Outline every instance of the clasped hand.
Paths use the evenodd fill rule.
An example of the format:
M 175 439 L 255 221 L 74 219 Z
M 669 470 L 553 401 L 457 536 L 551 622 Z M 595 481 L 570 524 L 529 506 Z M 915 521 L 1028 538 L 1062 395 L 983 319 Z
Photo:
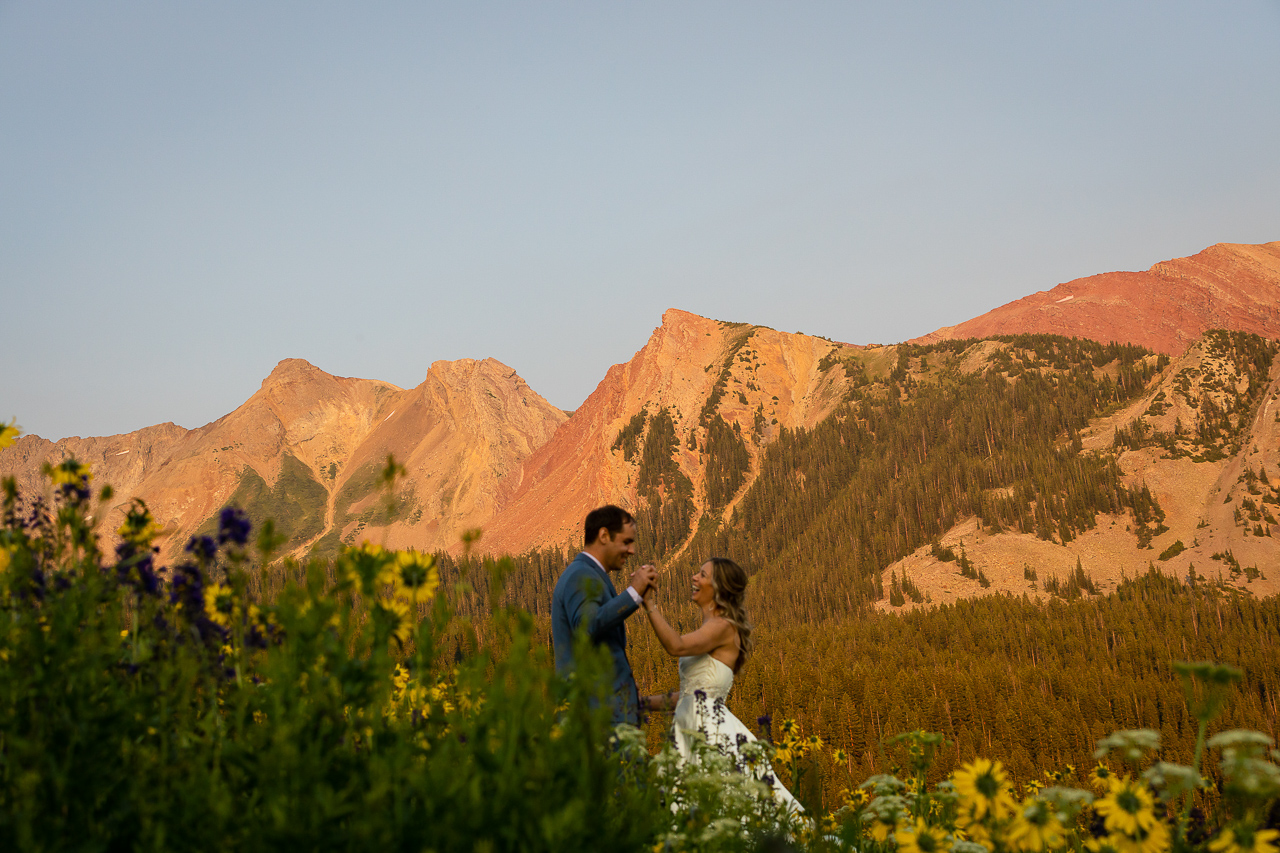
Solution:
M 652 590 L 656 589 L 657 571 L 655 566 L 647 564 L 638 567 L 631 577 L 630 586 L 643 598 L 647 597 Z

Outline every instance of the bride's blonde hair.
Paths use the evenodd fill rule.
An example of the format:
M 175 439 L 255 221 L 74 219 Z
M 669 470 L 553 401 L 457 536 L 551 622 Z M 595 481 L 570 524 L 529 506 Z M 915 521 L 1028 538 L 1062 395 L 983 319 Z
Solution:
M 741 669 L 752 647 L 751 636 L 752 626 L 744 604 L 747 576 L 744 570 L 733 561 L 727 558 L 713 556 L 708 560 L 712 565 L 711 579 L 714 592 L 714 603 L 721 616 L 734 626 L 738 635 L 740 651 L 734 667 L 735 674 Z

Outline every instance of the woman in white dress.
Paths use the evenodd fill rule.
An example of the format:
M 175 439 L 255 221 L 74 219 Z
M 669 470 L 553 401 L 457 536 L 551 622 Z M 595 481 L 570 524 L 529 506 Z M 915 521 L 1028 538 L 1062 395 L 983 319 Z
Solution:
M 742 746 L 757 739 L 724 705 L 736 673 L 741 669 L 751 648 L 751 626 L 743 601 L 748 577 L 732 560 L 712 556 L 692 577 L 692 599 L 702 610 L 702 625 L 690 634 L 680 635 L 664 618 L 650 589 L 642 603 L 658 640 L 669 654 L 679 659 L 680 688 L 672 693 L 641 698 L 641 710 L 674 710 L 672 737 L 683 762 L 693 757 L 692 739 L 700 735 L 713 747 L 739 760 Z M 756 775 L 771 786 L 778 802 L 794 813 L 804 810 L 768 766 L 754 768 Z M 745 768 L 748 762 L 737 760 L 738 766 Z

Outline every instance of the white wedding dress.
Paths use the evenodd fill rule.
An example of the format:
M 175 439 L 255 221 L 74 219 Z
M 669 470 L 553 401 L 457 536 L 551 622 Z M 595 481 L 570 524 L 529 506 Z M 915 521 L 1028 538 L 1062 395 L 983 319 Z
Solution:
M 692 741 L 700 735 L 712 747 L 729 756 L 746 772 L 746 762 L 742 759 L 740 745 L 758 740 L 750 730 L 727 709 L 725 702 L 734 680 L 733 669 L 709 654 L 679 657 L 680 697 L 674 713 L 672 728 L 673 738 L 682 762 L 688 762 L 694 755 Z M 776 800 L 794 814 L 805 811 L 791 793 L 780 783 L 770 767 L 766 766 L 754 768 L 754 774 L 771 786 Z

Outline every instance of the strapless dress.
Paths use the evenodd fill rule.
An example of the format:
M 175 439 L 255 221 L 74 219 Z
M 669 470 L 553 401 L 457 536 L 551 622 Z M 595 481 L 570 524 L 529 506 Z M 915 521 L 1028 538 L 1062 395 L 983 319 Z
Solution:
M 694 757 L 693 740 L 700 736 L 711 746 L 731 757 L 743 772 L 751 772 L 771 786 L 778 802 L 794 813 L 804 812 L 801 806 L 768 766 L 749 768 L 741 755 L 741 745 L 757 740 L 753 733 L 724 704 L 735 680 L 733 670 L 727 665 L 708 654 L 679 658 L 680 697 L 674 713 L 672 736 L 683 763 Z

